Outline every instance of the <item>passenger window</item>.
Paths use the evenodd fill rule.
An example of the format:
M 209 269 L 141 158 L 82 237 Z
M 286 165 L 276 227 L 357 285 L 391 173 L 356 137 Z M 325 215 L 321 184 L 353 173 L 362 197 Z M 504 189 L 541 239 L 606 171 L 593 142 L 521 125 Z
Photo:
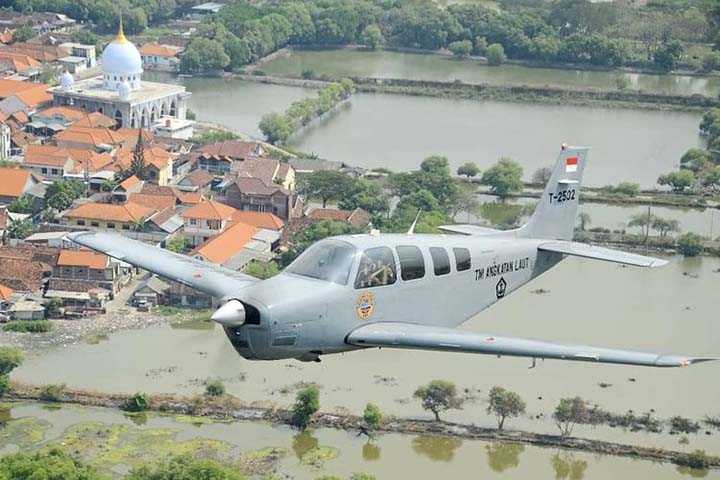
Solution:
M 455 257 L 456 263 L 456 269 L 458 272 L 468 270 L 471 268 L 471 258 L 470 251 L 465 248 L 453 248 L 453 252 Z
M 394 284 L 396 280 L 396 272 L 395 261 L 391 250 L 387 247 L 377 247 L 365 250 L 361 257 L 359 268 L 355 284 L 355 288 L 364 288 L 375 287 Z
M 435 275 L 444 275 L 450 273 L 450 262 L 449 257 L 445 249 L 440 247 L 430 247 L 430 252 L 433 262 Z
M 401 271 L 401 278 L 404 280 L 412 280 L 422 278 L 425 274 L 424 258 L 419 248 L 415 246 L 398 246 L 396 249 L 399 259 Z

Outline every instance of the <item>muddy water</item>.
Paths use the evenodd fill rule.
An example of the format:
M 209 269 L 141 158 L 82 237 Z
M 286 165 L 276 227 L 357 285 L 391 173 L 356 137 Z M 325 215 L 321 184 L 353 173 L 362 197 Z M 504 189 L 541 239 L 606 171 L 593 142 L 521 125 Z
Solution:
M 381 51 L 326 50 L 322 51 L 299 51 L 272 61 L 262 66 L 262 70 L 271 75 L 287 75 L 300 76 L 304 70 L 313 70 L 316 75 L 347 76 L 361 76 L 383 78 L 398 78 L 437 81 L 451 81 L 460 80 L 466 83 L 515 84 L 539 86 L 547 85 L 569 87 L 612 89 L 617 88 L 618 78 L 623 77 L 627 82 L 628 88 L 656 93 L 717 95 L 720 90 L 720 79 L 712 77 L 702 77 L 678 75 L 637 74 L 609 71 L 588 71 L 567 69 L 535 68 L 507 64 L 497 67 L 491 67 L 474 60 L 459 60 L 444 56 Z
M 654 409 L 661 418 L 679 414 L 699 419 L 708 414 L 720 416 L 720 383 L 709 380 L 717 376 L 717 364 L 702 364 L 686 369 L 661 369 L 596 365 L 551 361 L 541 362 L 531 370 L 529 360 L 442 353 L 385 350 L 371 350 L 327 357 L 319 364 L 304 364 L 296 361 L 250 362 L 237 356 L 218 327 L 210 330 L 187 330 L 156 327 L 111 335 L 109 341 L 93 345 L 78 345 L 51 351 L 27 360 L 12 376 L 16 379 L 37 384 L 64 382 L 72 386 L 111 392 L 174 392 L 188 394 L 202 391 L 202 381 L 210 377 L 223 377 L 230 392 L 245 400 L 289 406 L 294 397 L 294 385 L 302 381 L 320 383 L 323 410 L 346 409 L 359 414 L 369 400 L 377 403 L 383 411 L 396 415 L 428 417 L 411 397 L 415 387 L 436 378 L 453 380 L 459 387 L 473 390 L 482 400 L 491 386 L 501 385 L 519 392 L 527 401 L 529 416 L 544 414 L 544 419 L 524 418 L 512 421 L 510 425 L 550 433 L 556 428 L 547 417 L 561 397 L 579 395 L 593 400 L 609 410 L 643 412 Z M 571 259 L 462 326 L 467 330 L 596 345 L 706 355 L 720 352 L 720 328 L 717 318 L 720 260 L 714 258 L 684 259 L 677 257 L 665 268 L 649 270 L 619 267 L 613 264 Z M 676 436 L 634 434 L 611 428 L 579 429 L 578 434 L 619 441 L 632 441 L 681 449 L 702 447 L 720 454 L 718 435 L 690 434 L 688 445 L 680 445 Z M 481 400 L 446 416 L 452 420 L 492 426 Z M 549 293 L 532 293 L 540 287 Z
M 117 456 L 104 457 L 119 461 L 137 461 L 123 457 L 124 453 L 136 450 L 141 439 L 153 438 L 152 452 L 159 452 L 171 445 L 183 446 L 193 442 L 212 446 L 202 451 L 211 455 L 213 451 L 231 450 L 235 456 L 273 446 L 281 457 L 271 468 L 279 478 L 310 479 L 323 475 L 347 477 L 354 472 L 368 472 L 380 479 L 415 478 L 419 479 L 454 478 L 500 478 L 515 479 L 538 478 L 601 479 L 615 476 L 619 478 L 654 479 L 686 478 L 688 474 L 674 466 L 612 457 L 603 457 L 536 447 L 424 436 L 382 435 L 371 443 L 355 433 L 323 429 L 301 434 L 284 427 L 275 427 L 261 423 L 208 423 L 192 424 L 192 419 L 160 416 L 151 414 L 141 421 L 129 419 L 119 412 L 95 408 L 65 407 L 59 410 L 46 410 L 35 404 L 25 404 L 14 407 L 5 431 L 14 429 L 14 423 L 31 420 L 34 432 L 40 432 L 40 438 L 30 446 L 24 445 L 22 449 L 33 449 L 45 444 L 68 440 L 67 431 L 98 421 L 102 430 L 123 429 Z M 0 453 L 19 450 L 18 436 L 3 437 L 0 429 L 4 444 L 0 444 Z M 126 471 L 130 465 L 108 462 L 104 466 L 115 473 Z M 329 452 L 325 461 L 309 464 L 313 451 Z M 691 472 L 710 479 L 720 478 L 718 472 Z

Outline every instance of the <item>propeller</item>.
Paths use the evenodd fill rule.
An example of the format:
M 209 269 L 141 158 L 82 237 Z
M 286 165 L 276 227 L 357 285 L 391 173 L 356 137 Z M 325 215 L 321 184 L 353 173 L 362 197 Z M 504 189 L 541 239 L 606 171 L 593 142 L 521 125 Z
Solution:
M 231 299 L 214 312 L 211 317 L 212 320 L 226 327 L 237 327 L 242 325 L 245 321 L 245 309 L 242 303 L 236 299 Z

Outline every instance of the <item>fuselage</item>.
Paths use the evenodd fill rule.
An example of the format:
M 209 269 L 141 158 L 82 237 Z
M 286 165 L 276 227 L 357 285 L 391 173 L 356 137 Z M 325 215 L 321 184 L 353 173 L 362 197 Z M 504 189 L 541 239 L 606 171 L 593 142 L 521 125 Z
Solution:
M 235 349 L 245 358 L 263 360 L 290 358 L 315 361 L 321 355 L 358 349 L 345 342 L 347 335 L 358 327 L 368 323 L 388 321 L 454 327 L 466 321 L 558 263 L 563 255 L 538 252 L 539 240 L 517 238 L 513 235 L 468 236 L 462 235 L 405 235 L 382 234 L 343 236 L 322 240 L 311 247 L 281 274 L 243 289 L 242 298 L 249 315 L 243 326 L 224 328 Z

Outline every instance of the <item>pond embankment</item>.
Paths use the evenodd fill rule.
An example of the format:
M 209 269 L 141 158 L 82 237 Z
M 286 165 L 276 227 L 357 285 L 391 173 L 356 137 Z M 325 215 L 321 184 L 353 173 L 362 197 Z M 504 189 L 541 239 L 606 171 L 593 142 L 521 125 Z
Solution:
M 451 82 L 394 78 L 382 78 L 351 76 L 359 92 L 396 94 L 472 100 L 488 100 L 529 103 L 539 103 L 653 110 L 692 111 L 703 111 L 720 105 L 720 99 L 698 94 L 694 95 L 678 95 L 625 90 L 606 90 L 594 88 L 568 87 L 559 86 L 499 85 L 484 83 L 466 83 L 459 81 Z M 304 79 L 292 77 L 259 75 L 257 73 L 252 75 L 237 74 L 237 78 L 255 82 L 311 88 L 322 88 L 339 79 L 325 76 L 321 79 Z
M 544 434 L 522 431 L 506 431 L 463 424 L 414 419 L 390 418 L 379 427 L 380 432 L 407 434 L 426 434 L 476 440 L 486 440 L 521 443 L 537 446 L 583 451 L 597 454 L 622 456 L 660 462 L 668 462 L 680 465 L 694 465 L 691 455 L 684 452 L 566 436 Z M 292 414 L 289 410 L 245 403 L 238 398 L 228 395 L 217 397 L 198 396 L 190 397 L 171 395 L 152 395 L 147 409 L 153 411 L 237 421 L 264 421 L 276 424 L 292 425 Z M 120 409 L 127 405 L 130 396 L 64 388 L 57 396 L 57 402 L 76 405 Z M 317 428 L 330 428 L 351 431 L 359 429 L 362 424 L 361 417 L 348 414 L 317 413 L 310 424 Z M 5 399 L 18 401 L 43 401 L 43 388 L 15 382 Z M 720 469 L 720 457 L 705 456 L 703 460 L 706 468 Z

